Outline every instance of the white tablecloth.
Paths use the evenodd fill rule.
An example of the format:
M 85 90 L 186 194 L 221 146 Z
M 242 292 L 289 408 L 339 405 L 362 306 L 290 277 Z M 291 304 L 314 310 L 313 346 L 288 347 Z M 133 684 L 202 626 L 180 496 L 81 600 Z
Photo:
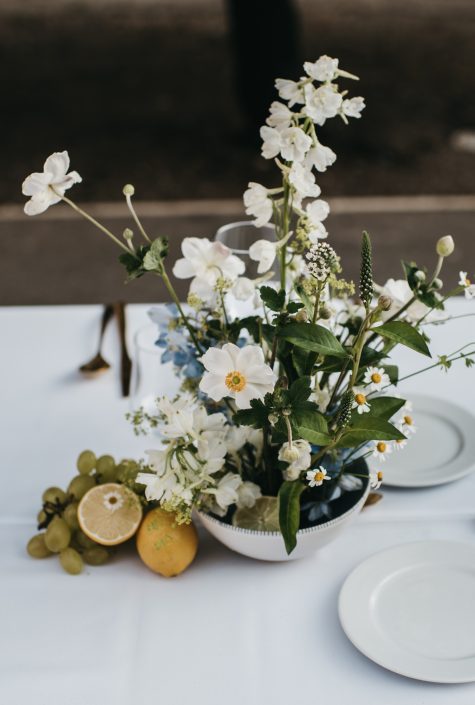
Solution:
M 88 446 L 97 453 L 112 452 L 116 457 L 139 456 L 151 442 L 135 437 L 124 417 L 129 402 L 121 399 L 117 367 L 95 381 L 83 380 L 75 370 L 93 353 L 101 308 L 81 307 L 0 308 L 1 448 L 0 538 L 2 575 L 0 585 L 0 703 L 7 705 L 102 705 L 106 702 L 128 705 L 156 702 L 250 705 L 326 702 L 372 705 L 474 704 L 475 685 L 441 686 L 414 681 L 391 673 L 367 660 L 348 642 L 339 625 L 336 609 L 338 593 L 347 574 L 362 560 L 377 551 L 405 541 L 437 538 L 470 541 L 475 539 L 475 474 L 451 485 L 423 491 L 386 490 L 384 500 L 364 513 L 342 537 L 309 560 L 284 564 L 259 563 L 232 553 L 203 533 L 197 559 L 186 573 L 170 581 L 148 572 L 131 550 L 104 567 L 87 569 L 81 577 L 64 575 L 56 560 L 34 561 L 26 555 L 25 544 L 33 533 L 42 490 L 48 485 L 65 485 L 73 473 L 77 453 Z M 401 389 L 435 394 L 475 411 L 474 372 L 459 363 L 447 375 L 439 370 L 412 379 Z M 431 330 L 434 353 L 446 353 L 467 341 L 467 331 L 474 331 L 473 319 L 465 318 Z M 397 357 L 407 373 L 425 364 L 425 359 L 405 349 Z M 144 306 L 133 306 L 128 311 L 130 332 L 147 322 Z M 106 342 L 106 357 L 117 361 L 115 334 L 110 330 Z M 459 300 L 451 310 L 468 313 L 469 303 Z M 164 373 L 164 390 L 169 386 L 169 376 Z

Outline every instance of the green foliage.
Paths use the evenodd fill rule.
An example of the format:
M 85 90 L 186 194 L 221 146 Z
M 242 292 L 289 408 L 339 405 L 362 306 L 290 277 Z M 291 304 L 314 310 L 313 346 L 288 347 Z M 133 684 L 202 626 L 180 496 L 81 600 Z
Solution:
M 394 425 L 383 419 L 378 418 L 369 413 L 365 413 L 353 419 L 349 428 L 343 435 L 337 445 L 337 447 L 353 447 L 358 445 L 367 441 L 376 440 L 388 441 L 393 440 L 403 440 L 405 437 Z
M 279 336 L 290 343 L 305 350 L 338 357 L 348 357 L 348 354 L 335 336 L 326 328 L 317 324 L 309 323 L 291 322 L 281 328 L 278 332 Z
M 271 310 L 276 312 L 280 312 L 283 308 L 285 303 L 286 293 L 284 289 L 282 289 L 278 292 L 271 287 L 266 286 L 262 286 L 259 290 L 261 298 L 264 304 Z
M 432 357 L 424 337 L 417 329 L 407 322 L 399 321 L 390 321 L 374 329 L 375 333 L 396 343 L 404 345 L 426 356 Z
M 146 254 L 143 260 L 143 268 L 147 271 L 160 271 L 164 259 L 168 253 L 168 243 L 166 239 L 158 236 L 152 243 L 149 250 Z
M 304 439 L 316 445 L 326 445 L 331 442 L 331 438 L 329 434 L 327 422 L 323 414 L 318 410 L 318 406 L 312 402 L 305 402 L 294 408 L 291 417 L 291 423 L 296 433 L 297 437 Z
M 300 497 L 306 486 L 299 481 L 285 481 L 281 486 L 278 494 L 279 500 L 279 524 L 284 540 L 287 554 L 290 554 L 295 548 L 297 541 L 297 534 L 300 522 Z
M 382 396 L 369 399 L 370 407 L 370 411 L 368 415 L 389 421 L 393 415 L 403 407 L 406 401 L 397 397 Z M 358 417 L 355 410 L 354 417 Z
M 252 426 L 255 428 L 266 428 L 269 424 L 268 416 L 270 412 L 262 400 L 255 399 L 250 402 L 252 408 L 238 410 L 233 416 L 233 422 L 240 426 Z
M 297 405 L 302 402 L 306 401 L 309 397 L 311 393 L 310 382 L 310 377 L 301 377 L 294 382 L 286 393 L 288 401 L 291 406 Z

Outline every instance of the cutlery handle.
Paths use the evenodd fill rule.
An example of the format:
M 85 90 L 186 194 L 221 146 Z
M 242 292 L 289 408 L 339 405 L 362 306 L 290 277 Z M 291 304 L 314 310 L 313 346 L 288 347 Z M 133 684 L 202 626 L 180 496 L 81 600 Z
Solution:
M 127 351 L 126 334 L 125 302 L 117 302 L 114 306 L 115 313 L 117 317 L 120 341 L 121 349 L 121 380 L 122 396 L 125 397 L 129 396 L 131 375 L 131 361 Z
M 104 305 L 99 336 L 99 341 L 98 350 L 100 354 L 102 346 L 103 339 L 107 326 L 114 314 L 114 308 L 113 304 Z

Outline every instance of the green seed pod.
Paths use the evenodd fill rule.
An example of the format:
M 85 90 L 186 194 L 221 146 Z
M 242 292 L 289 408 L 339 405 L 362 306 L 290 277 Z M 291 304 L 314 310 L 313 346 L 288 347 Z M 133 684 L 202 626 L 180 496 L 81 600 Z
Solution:
M 82 549 L 91 549 L 96 547 L 97 545 L 96 543 L 80 530 L 75 532 L 74 537 L 74 542 Z
M 64 491 L 57 487 L 49 487 L 43 492 L 42 499 L 43 503 L 47 502 L 54 503 L 58 502 L 62 503 L 66 499 L 66 495 Z
M 350 421 L 351 417 L 352 407 L 354 396 L 353 392 L 350 390 L 343 395 L 338 412 L 336 422 L 338 427 L 342 429 L 346 427 Z
M 86 493 L 90 489 L 96 485 L 95 479 L 89 475 L 76 475 L 71 481 L 68 487 L 68 494 L 72 495 L 75 500 L 79 501 Z
M 83 561 L 81 556 L 75 549 L 71 548 L 67 548 L 61 552 L 59 557 L 61 565 L 65 571 L 69 574 L 74 575 L 81 573 L 83 566 Z
M 93 566 L 97 566 L 102 565 L 107 562 L 109 558 L 109 554 L 107 550 L 102 547 L 98 546 L 93 548 L 88 549 L 83 552 L 83 558 L 86 563 Z
M 45 533 L 45 543 L 47 548 L 52 552 L 57 553 L 65 549 L 69 545 L 71 538 L 71 532 L 69 527 L 63 518 L 55 517 L 48 526 Z
M 87 474 L 91 473 L 96 466 L 96 457 L 94 453 L 89 450 L 84 450 L 79 456 L 77 460 L 77 468 L 80 474 Z
M 45 558 L 52 555 L 52 551 L 49 550 L 45 543 L 45 534 L 41 533 L 34 536 L 30 539 L 27 545 L 27 551 L 30 556 L 34 558 L 40 559 Z
M 63 519 L 64 519 L 72 531 L 76 530 L 80 528 L 77 516 L 78 502 L 73 502 L 66 507 L 62 514 Z
M 368 233 L 364 230 L 362 238 L 361 255 L 360 286 L 360 296 L 367 310 L 369 309 L 372 301 L 374 288 L 372 266 L 372 252 L 371 241 Z

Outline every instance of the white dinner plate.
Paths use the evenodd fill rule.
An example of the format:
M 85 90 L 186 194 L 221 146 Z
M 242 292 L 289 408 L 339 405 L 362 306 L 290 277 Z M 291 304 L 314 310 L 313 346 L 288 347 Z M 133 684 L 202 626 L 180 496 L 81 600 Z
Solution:
M 376 663 L 396 673 L 419 680 L 441 683 L 458 683 L 475 681 L 475 545 L 442 541 L 428 541 L 400 545 L 376 554 L 359 565 L 345 581 L 339 597 L 339 616 L 344 632 L 357 649 Z
M 475 470 L 475 417 L 465 409 L 455 404 L 436 397 L 417 395 L 409 395 L 413 405 L 412 415 L 417 432 L 411 436 L 404 449 L 391 453 L 383 464 L 372 457 L 369 461 L 371 468 L 384 471 L 384 485 L 398 487 L 423 487 L 439 485 L 458 479 Z

